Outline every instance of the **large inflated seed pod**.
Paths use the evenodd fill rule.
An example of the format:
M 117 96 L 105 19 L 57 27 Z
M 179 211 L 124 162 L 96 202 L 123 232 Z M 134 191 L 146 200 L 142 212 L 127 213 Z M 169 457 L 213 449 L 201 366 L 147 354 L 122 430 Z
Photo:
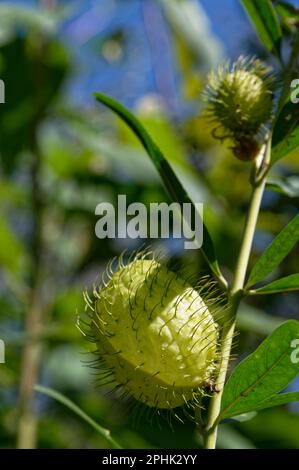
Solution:
M 181 277 L 156 260 L 137 258 L 125 266 L 121 262 L 116 271 L 110 274 L 110 279 L 101 289 L 96 291 L 94 301 L 89 302 L 91 309 L 90 334 L 96 345 L 98 357 L 103 360 L 117 384 L 138 400 L 152 407 L 171 409 L 195 401 L 204 394 L 207 386 L 214 377 L 217 361 L 218 326 L 212 313 L 200 293 Z

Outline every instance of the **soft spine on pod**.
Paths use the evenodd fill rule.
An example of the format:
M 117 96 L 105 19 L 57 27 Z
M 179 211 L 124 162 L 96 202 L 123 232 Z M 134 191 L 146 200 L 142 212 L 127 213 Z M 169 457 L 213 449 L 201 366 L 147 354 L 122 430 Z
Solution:
M 183 405 L 194 406 L 211 386 L 217 369 L 218 349 L 218 326 L 215 316 L 219 310 L 218 302 L 212 299 L 213 282 L 205 277 L 199 290 L 192 287 L 189 282 L 158 261 L 153 255 L 148 259 L 148 254 L 140 253 L 125 266 L 121 257 L 114 273 L 110 266 L 107 270 L 108 280 L 103 280 L 102 285 L 94 290 L 93 300 L 86 292 L 85 297 L 90 319 L 85 335 L 96 344 L 96 354 L 107 373 L 105 377 L 113 377 L 117 388 L 121 388 L 128 394 L 151 407 L 170 409 Z

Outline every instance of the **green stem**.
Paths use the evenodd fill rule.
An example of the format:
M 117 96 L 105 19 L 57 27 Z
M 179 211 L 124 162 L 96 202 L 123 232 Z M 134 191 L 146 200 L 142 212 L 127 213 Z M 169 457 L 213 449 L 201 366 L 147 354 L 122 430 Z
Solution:
M 218 425 L 217 420 L 221 407 L 221 402 L 229 361 L 235 329 L 237 312 L 243 293 L 244 286 L 252 244 L 260 208 L 266 182 L 266 172 L 264 175 L 253 188 L 249 211 L 246 220 L 241 247 L 236 266 L 234 280 L 229 294 L 230 302 L 229 316 L 228 320 L 223 327 L 221 337 L 221 359 L 219 367 L 219 374 L 216 383 L 216 391 L 210 401 L 207 426 L 204 438 L 204 448 L 213 450 L 216 446 Z M 266 151 L 265 157 L 262 165 L 267 164 L 269 160 L 271 144 L 269 139 Z
M 42 304 L 41 296 L 42 274 L 43 269 L 42 264 L 43 246 L 42 233 L 43 215 L 44 209 L 42 199 L 43 199 L 40 184 L 41 161 L 42 159 L 38 141 L 37 130 L 38 124 L 36 124 L 32 132 L 32 140 L 31 144 L 32 156 L 31 183 L 32 181 L 32 204 L 33 224 L 34 226 L 32 240 L 32 277 L 30 294 L 28 300 L 28 308 L 25 320 L 25 333 L 31 339 L 24 345 L 21 358 L 19 394 L 17 441 L 17 448 L 24 449 L 31 448 L 35 448 L 37 439 L 37 417 L 34 409 L 33 386 L 37 380 L 40 368 L 41 358 L 41 345 L 39 341 L 31 340 L 41 335 L 42 329 Z
M 42 288 L 44 268 L 43 261 L 44 244 L 42 233 L 43 229 L 44 209 L 43 191 L 41 185 L 42 161 L 42 154 L 38 136 L 39 128 L 43 118 L 43 93 L 46 77 L 44 73 L 43 58 L 46 52 L 47 44 L 42 36 L 32 33 L 33 40 L 37 40 L 37 60 L 34 72 L 34 83 L 36 91 L 34 98 L 35 117 L 30 132 L 30 148 L 32 161 L 31 168 L 31 192 L 33 224 L 32 243 L 31 249 L 32 267 L 28 305 L 25 320 L 25 334 L 32 338 L 40 336 L 44 319 L 44 307 L 42 303 Z M 33 387 L 36 382 L 40 371 L 42 350 L 40 341 L 30 341 L 25 344 L 22 352 L 20 373 L 17 436 L 17 449 L 35 448 L 37 441 L 37 429 L 38 425 L 37 414 L 35 409 Z
M 204 447 L 208 449 L 212 449 L 216 448 L 218 424 L 218 418 L 220 413 L 222 396 L 226 377 L 235 329 L 237 312 L 241 300 L 244 294 L 244 286 L 252 244 L 263 195 L 265 188 L 268 173 L 271 163 L 271 136 L 268 140 L 264 157 L 261 162 L 256 165 L 250 206 L 245 225 L 241 247 L 236 266 L 234 280 L 231 288 L 228 293 L 230 302 L 229 317 L 227 322 L 223 327 L 221 337 L 221 354 L 222 358 L 219 367 L 219 374 L 216 383 L 216 391 L 211 399 L 208 414 L 208 420 L 205 432 L 203 433 L 204 439 Z M 293 44 L 288 65 L 285 69 L 286 76 L 284 82 L 284 86 L 281 93 L 278 105 L 277 116 L 282 108 L 288 95 L 291 82 L 298 58 L 299 38 L 299 30 L 294 38 Z M 272 125 L 273 130 L 276 119 Z

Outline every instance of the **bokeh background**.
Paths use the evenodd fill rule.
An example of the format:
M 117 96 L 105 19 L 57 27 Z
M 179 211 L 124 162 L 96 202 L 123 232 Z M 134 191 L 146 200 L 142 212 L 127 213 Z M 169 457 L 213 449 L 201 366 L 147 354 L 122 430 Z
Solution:
M 69 397 L 96 421 L 109 429 L 124 447 L 197 448 L 200 444 L 193 423 L 180 424 L 173 419 L 172 428 L 167 421 L 119 400 L 96 387 L 93 373 L 87 366 L 90 349 L 75 326 L 77 313 L 84 311 L 83 290 L 91 287 L 110 259 L 125 249 L 134 250 L 145 240 L 98 240 L 94 234 L 96 205 L 105 200 L 116 204 L 117 194 L 126 194 L 128 203 L 138 201 L 145 203 L 167 201 L 158 176 L 139 144 L 125 126 L 107 110 L 95 103 L 91 93 L 100 91 L 115 97 L 135 112 L 164 152 L 194 200 L 205 204 L 205 219 L 214 239 L 219 259 L 228 278 L 233 268 L 249 197 L 248 165 L 237 161 L 229 150 L 213 141 L 207 124 L 201 116 L 200 92 L 205 83 L 208 71 L 224 60 L 252 54 L 271 62 L 237 0 L 68 0 L 0 1 L 0 78 L 5 82 L 5 104 L 0 104 L 0 265 L 0 337 L 6 343 L 6 363 L 0 365 L 0 448 L 13 448 L 27 441 L 39 448 L 107 448 L 107 442 L 69 410 L 47 396 L 29 391 L 32 381 L 53 388 Z M 223 424 L 220 431 L 219 446 L 226 448 L 299 448 L 299 406 L 294 404 L 261 412 L 250 421 Z M 242 305 L 238 328 L 238 344 L 234 351 L 235 357 L 244 358 L 285 318 L 299 318 L 297 293 L 251 299 Z M 279 164 L 271 178 L 284 178 L 286 190 L 281 193 L 266 191 L 254 244 L 253 261 L 291 217 L 299 211 L 299 154 L 295 152 Z M 198 252 L 184 251 L 182 242 L 169 239 L 156 243 L 177 263 L 201 274 L 206 273 L 207 268 Z M 282 276 L 298 270 L 298 247 L 272 276 Z M 299 383 L 295 381 L 289 388 L 298 391 Z M 299 0 L 291 2 L 299 8 Z

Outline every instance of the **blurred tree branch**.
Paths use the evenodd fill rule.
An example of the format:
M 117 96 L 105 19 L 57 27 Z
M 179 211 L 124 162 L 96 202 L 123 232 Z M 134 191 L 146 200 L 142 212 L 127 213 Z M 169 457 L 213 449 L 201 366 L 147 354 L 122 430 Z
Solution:
M 42 57 L 46 50 L 47 44 L 39 34 L 38 36 L 38 45 L 34 51 L 37 56 L 35 75 L 35 101 L 32 105 L 36 107 L 36 116 L 31 131 L 30 141 L 31 163 L 30 175 L 31 189 L 32 219 L 32 234 L 31 253 L 32 259 L 31 282 L 31 289 L 28 300 L 28 306 L 27 315 L 25 321 L 25 333 L 33 337 L 40 334 L 42 326 L 42 300 L 41 295 L 43 263 L 43 238 L 42 234 L 44 205 L 41 183 L 42 156 L 38 138 L 38 133 L 40 124 L 43 118 L 43 92 L 45 81 L 45 71 L 42 64 Z M 37 437 L 37 421 L 36 412 L 34 408 L 34 392 L 33 388 L 38 379 L 39 372 L 41 361 L 41 342 L 29 342 L 24 347 L 22 355 L 21 364 L 19 398 L 19 415 L 17 441 L 17 448 L 35 448 Z

